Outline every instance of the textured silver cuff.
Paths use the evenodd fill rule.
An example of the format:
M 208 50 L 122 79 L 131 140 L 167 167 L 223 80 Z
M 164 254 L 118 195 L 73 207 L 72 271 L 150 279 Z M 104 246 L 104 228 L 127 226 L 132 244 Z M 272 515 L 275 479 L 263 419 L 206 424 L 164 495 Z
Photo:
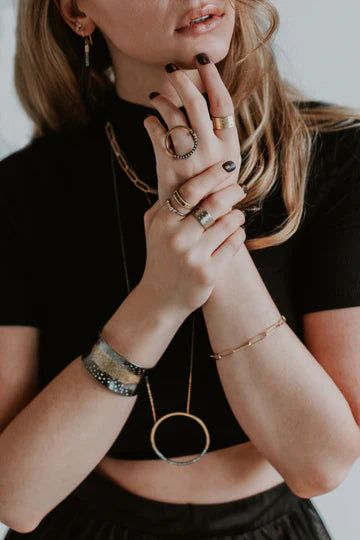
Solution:
M 144 368 L 129 361 L 110 347 L 101 336 L 89 353 L 82 354 L 82 362 L 86 369 L 93 377 L 110 390 L 121 395 L 130 396 L 137 394 L 139 385 L 142 381 L 145 374 L 149 369 Z

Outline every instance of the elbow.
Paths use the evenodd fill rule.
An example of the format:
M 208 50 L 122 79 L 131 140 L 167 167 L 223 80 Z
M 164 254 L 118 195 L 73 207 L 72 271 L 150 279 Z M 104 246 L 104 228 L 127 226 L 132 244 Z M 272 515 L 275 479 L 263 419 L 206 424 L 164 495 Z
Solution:
M 286 482 L 289 488 L 299 497 L 308 499 L 310 498 L 328 493 L 340 486 L 346 477 L 350 469 L 349 467 L 345 469 L 335 469 L 324 472 L 319 470 L 319 468 L 313 469 L 306 474 L 299 475 L 296 479 L 293 479 Z
M 0 517 L 0 519 L 1 523 L 10 529 L 14 531 L 19 533 L 24 534 L 32 532 L 38 527 L 39 523 L 33 524 L 35 523 L 25 523 L 22 519 L 20 523 L 19 520 L 19 515 L 17 519 L 9 519 L 5 516 L 6 517 Z
M 0 505 L 1 509 L 0 518 L 0 522 L 10 529 L 16 532 L 23 534 L 33 532 L 38 526 L 40 522 L 33 519 L 28 519 L 20 505 L 17 505 L 13 512 L 5 508 L 5 505 Z M 4 500 L 0 496 L 0 501 Z
M 336 456 L 328 457 L 321 455 L 305 468 L 299 469 L 292 474 L 290 479 L 285 480 L 290 489 L 298 496 L 302 498 L 310 498 L 328 493 L 339 487 L 348 475 L 353 465 L 360 456 L 360 432 L 356 432 L 356 438 L 352 437 L 346 441 L 343 439 L 341 447 L 337 447 Z

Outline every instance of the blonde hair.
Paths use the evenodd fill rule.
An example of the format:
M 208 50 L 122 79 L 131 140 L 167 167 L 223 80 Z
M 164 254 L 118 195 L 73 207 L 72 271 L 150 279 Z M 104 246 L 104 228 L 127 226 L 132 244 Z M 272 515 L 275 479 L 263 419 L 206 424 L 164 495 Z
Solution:
M 286 219 L 268 235 L 246 240 L 248 250 L 260 249 L 284 243 L 296 232 L 304 215 L 304 202 L 309 170 L 312 162 L 314 142 L 320 133 L 360 126 L 360 110 L 328 103 L 313 107 L 304 104 L 300 107 L 295 103 L 307 100 L 292 84 L 280 77 L 271 44 L 272 38 L 279 25 L 279 13 L 269 0 L 230 0 L 236 12 L 235 26 L 228 54 L 217 66 L 224 82 L 232 97 L 241 148 L 242 164 L 238 182 L 247 184 L 249 188 L 247 198 L 238 206 L 250 213 L 259 211 L 265 199 L 275 187 L 280 175 L 282 196 L 287 214 Z M 83 127 L 90 123 L 101 101 L 114 85 L 111 58 L 106 42 L 98 28 L 93 32 L 94 45 L 91 49 L 91 68 L 88 76 L 84 76 L 83 40 L 66 24 L 53 0 L 19 0 L 16 36 L 15 81 L 16 91 L 25 110 L 35 124 L 33 136 L 38 137 L 52 131 L 59 132 Z

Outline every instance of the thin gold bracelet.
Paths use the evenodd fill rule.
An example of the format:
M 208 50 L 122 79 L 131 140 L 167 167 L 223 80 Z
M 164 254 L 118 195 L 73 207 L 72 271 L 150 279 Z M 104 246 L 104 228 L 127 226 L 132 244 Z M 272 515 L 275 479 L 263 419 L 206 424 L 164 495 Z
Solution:
M 229 349 L 221 353 L 215 353 L 209 357 L 214 358 L 217 360 L 225 356 L 227 356 L 241 349 L 249 347 L 257 342 L 262 340 L 273 331 L 280 326 L 286 322 L 286 317 L 283 315 L 281 315 L 281 318 L 275 323 L 262 332 L 253 337 L 248 341 L 244 344 L 234 349 Z

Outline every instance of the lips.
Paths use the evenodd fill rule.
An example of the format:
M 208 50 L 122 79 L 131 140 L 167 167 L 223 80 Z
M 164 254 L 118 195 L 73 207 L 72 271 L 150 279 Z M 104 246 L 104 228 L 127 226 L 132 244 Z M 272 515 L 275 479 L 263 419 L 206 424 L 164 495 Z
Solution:
M 179 23 L 178 28 L 177 26 L 176 31 L 180 30 L 190 25 L 190 22 L 195 19 L 209 15 L 222 16 L 225 12 L 217 6 L 213 4 L 207 4 L 201 7 L 196 8 L 188 12 L 182 19 Z

